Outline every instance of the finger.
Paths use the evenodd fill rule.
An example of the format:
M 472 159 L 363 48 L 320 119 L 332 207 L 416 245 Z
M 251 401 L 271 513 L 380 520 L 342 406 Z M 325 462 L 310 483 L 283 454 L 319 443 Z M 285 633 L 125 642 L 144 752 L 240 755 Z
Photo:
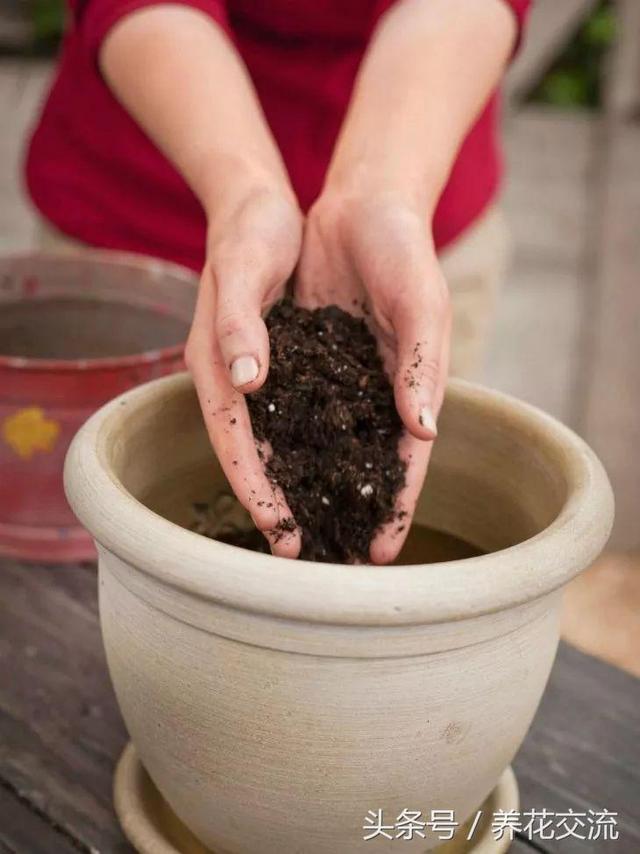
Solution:
M 272 491 L 274 503 L 278 510 L 279 521 L 275 526 L 262 531 L 269 542 L 273 553 L 279 556 L 295 558 L 299 556 L 301 548 L 301 532 L 297 525 L 292 525 L 295 521 L 281 488 L 273 482 L 269 481 Z M 272 456 L 272 449 L 269 442 L 253 442 L 263 469 Z
M 222 359 L 233 387 L 245 393 L 257 390 L 264 382 L 268 373 L 269 353 L 269 342 L 267 330 L 261 315 L 269 300 L 274 301 L 277 295 L 277 285 L 283 282 L 274 282 L 268 270 L 256 268 L 249 270 L 247 266 L 248 256 L 244 258 L 235 256 L 222 261 L 214 262 L 210 273 L 217 297 L 217 309 L 215 315 L 215 330 Z
M 244 396 L 232 387 L 224 361 L 211 327 L 215 304 L 215 294 L 210 280 L 203 276 L 186 353 L 187 362 L 194 380 L 205 423 L 212 446 L 235 495 L 252 517 L 256 525 L 267 537 L 274 553 L 284 557 L 298 557 L 301 542 L 299 530 L 282 533 L 281 528 L 283 521 L 293 517 L 282 493 L 275 489 L 266 475 L 254 441 L 250 419 Z
M 257 528 L 265 534 L 275 554 L 285 557 L 297 557 L 300 550 L 300 534 L 297 528 L 292 533 L 282 528 L 284 521 L 293 518 L 284 496 L 267 478 L 253 439 L 250 420 L 244 397 L 238 392 L 220 393 L 220 379 L 226 380 L 225 371 L 220 367 L 213 374 L 203 375 L 198 370 L 194 371 L 194 380 L 203 411 L 210 440 L 232 489 L 238 499 L 250 514 Z
M 451 329 L 451 314 L 446 286 L 443 279 L 421 287 L 417 300 L 403 299 L 397 301 L 392 318 L 398 351 L 397 367 L 394 382 L 394 392 L 398 411 L 408 430 L 419 439 L 433 439 L 437 434 L 436 420 L 442 403 L 448 370 L 449 341 Z
M 385 565 L 395 560 L 400 552 L 409 532 L 418 499 L 422 489 L 433 445 L 433 441 L 423 441 L 406 432 L 399 443 L 399 454 L 407 466 L 405 486 L 396 499 L 394 518 L 378 531 L 370 546 L 370 557 L 372 562 L 379 565 Z

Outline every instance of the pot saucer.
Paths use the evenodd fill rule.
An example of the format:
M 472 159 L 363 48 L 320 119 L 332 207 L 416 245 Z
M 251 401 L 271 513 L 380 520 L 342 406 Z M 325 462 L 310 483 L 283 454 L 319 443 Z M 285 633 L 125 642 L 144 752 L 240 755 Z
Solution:
M 129 742 L 121 756 L 116 769 L 114 780 L 114 802 L 117 815 L 125 835 L 139 854 L 216 854 L 201 843 L 175 815 L 155 786 L 140 761 L 133 745 Z M 503 773 L 496 786 L 481 807 L 482 816 L 474 832 L 472 842 L 464 839 L 468 832 L 467 827 L 461 829 L 454 839 L 433 850 L 433 854 L 502 854 L 507 851 L 510 841 L 507 837 L 497 841 L 491 832 L 491 816 L 498 810 L 517 810 L 519 806 L 518 786 L 512 770 L 509 766 Z M 468 823 L 470 828 L 472 819 Z

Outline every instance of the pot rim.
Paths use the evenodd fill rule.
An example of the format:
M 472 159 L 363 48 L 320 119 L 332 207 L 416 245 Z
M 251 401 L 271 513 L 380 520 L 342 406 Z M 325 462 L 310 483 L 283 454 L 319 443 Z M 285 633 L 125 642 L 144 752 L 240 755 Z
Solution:
M 153 381 L 123 394 L 92 415 L 74 438 L 65 463 L 65 487 L 72 508 L 100 545 L 156 581 L 203 599 L 244 611 L 285 619 L 337 625 L 392 626 L 438 623 L 461 620 L 516 607 L 551 592 L 564 585 L 595 558 L 607 540 L 613 520 L 613 497 L 606 473 L 593 451 L 571 430 L 536 408 L 509 396 L 463 380 L 450 379 L 446 396 L 479 406 L 486 413 L 505 416 L 518 428 L 541 441 L 550 451 L 563 454 L 568 496 L 553 522 L 532 538 L 502 550 L 467 559 L 420 565 L 386 566 L 327 564 L 258 554 L 212 540 L 183 528 L 148 509 L 125 489 L 107 464 L 106 437 L 124 411 L 132 413 L 192 385 L 186 372 Z
M 20 371 L 24 373 L 70 373 L 96 371 L 117 371 L 152 363 L 159 363 L 180 358 L 184 352 L 186 340 L 178 344 L 150 349 L 128 355 L 70 359 L 52 358 L 36 358 L 0 355 L 0 370 Z M 103 266 L 136 268 L 153 276 L 169 274 L 184 281 L 185 285 L 198 283 L 196 274 L 187 267 L 162 259 L 130 252 L 95 249 L 79 249 L 73 253 L 58 251 L 23 251 L 0 254 L 0 264 L 23 263 L 40 260 L 97 263 Z

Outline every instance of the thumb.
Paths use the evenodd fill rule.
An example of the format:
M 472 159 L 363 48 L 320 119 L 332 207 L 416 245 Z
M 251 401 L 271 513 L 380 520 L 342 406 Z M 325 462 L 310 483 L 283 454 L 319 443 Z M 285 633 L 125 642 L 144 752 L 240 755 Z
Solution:
M 418 438 L 425 440 L 434 439 L 437 434 L 436 420 L 442 403 L 448 370 L 449 341 L 451 326 L 451 316 L 447 293 L 445 285 L 443 290 L 422 292 L 417 302 L 398 305 L 394 319 L 394 328 L 398 343 L 398 358 L 394 389 L 398 411 L 409 432 Z
M 254 273 L 250 276 L 245 266 L 227 263 L 223 268 L 213 270 L 216 296 L 215 330 L 221 354 L 233 387 L 244 393 L 252 392 L 261 387 L 267 377 L 269 362 L 269 341 L 267 329 L 261 315 L 263 308 L 279 296 L 271 284 Z

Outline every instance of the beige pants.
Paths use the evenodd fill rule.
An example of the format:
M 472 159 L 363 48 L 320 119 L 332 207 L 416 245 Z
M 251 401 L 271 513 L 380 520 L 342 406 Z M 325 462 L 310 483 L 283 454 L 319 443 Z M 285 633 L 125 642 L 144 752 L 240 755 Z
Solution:
M 491 336 L 498 298 L 505 275 L 509 256 L 509 238 L 507 226 L 501 208 L 493 206 L 451 245 L 441 253 L 440 260 L 450 290 L 453 313 L 453 336 L 451 352 L 450 374 L 468 379 L 477 379 L 482 376 L 489 342 Z
M 500 208 L 494 205 L 459 238 L 442 252 L 440 257 L 444 273 L 449 285 L 453 309 L 453 335 L 450 371 L 452 375 L 473 379 L 481 375 L 491 332 L 497 299 L 505 271 L 508 254 L 508 236 L 505 222 Z M 43 220 L 39 230 L 39 244 L 42 249 L 60 251 L 76 251 L 83 248 L 83 244 L 55 230 L 50 224 Z

